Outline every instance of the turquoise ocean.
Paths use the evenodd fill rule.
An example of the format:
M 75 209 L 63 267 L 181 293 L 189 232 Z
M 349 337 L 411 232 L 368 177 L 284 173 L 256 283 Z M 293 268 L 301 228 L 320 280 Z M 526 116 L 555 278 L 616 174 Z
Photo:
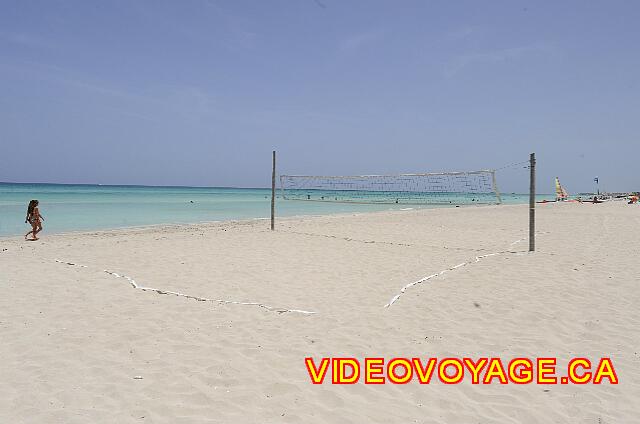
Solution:
M 204 222 L 268 218 L 270 214 L 270 189 L 256 188 L 161 187 L 148 186 L 128 186 L 0 183 L 0 236 L 24 235 L 31 227 L 24 223 L 28 202 L 32 199 L 39 199 L 40 210 L 45 219 L 43 234 L 120 228 L 164 224 L 180 224 Z M 395 204 L 362 204 L 334 202 L 283 200 L 278 192 L 275 216 L 318 215 L 434 207 L 442 206 Z M 528 203 L 528 194 L 502 194 L 504 204 Z M 551 195 L 539 195 L 539 199 L 551 199 Z

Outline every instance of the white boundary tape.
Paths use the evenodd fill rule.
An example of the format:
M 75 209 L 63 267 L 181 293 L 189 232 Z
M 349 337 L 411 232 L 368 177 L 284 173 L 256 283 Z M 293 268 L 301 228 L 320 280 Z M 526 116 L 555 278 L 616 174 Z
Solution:
M 343 237 L 332 235 L 314 233 L 282 230 L 278 230 L 279 233 L 285 233 L 318 237 L 330 238 L 338 240 L 343 240 L 349 242 L 356 242 L 366 244 L 370 244 L 387 245 L 409 247 L 418 247 L 435 248 L 448 250 L 471 251 L 480 252 L 486 249 L 477 249 L 457 247 L 440 246 L 430 245 L 414 244 L 384 241 L 367 240 L 350 238 L 351 237 Z
M 317 312 L 294 309 L 280 308 L 269 306 L 259 302 L 244 302 L 219 299 L 213 299 L 185 294 L 177 292 L 142 286 L 137 283 L 134 279 L 126 275 L 116 273 L 105 269 L 104 272 L 117 278 L 122 278 L 128 281 L 133 288 L 145 291 L 151 291 L 163 295 L 171 295 L 191 299 L 202 302 L 212 302 L 222 304 L 244 305 L 251 306 L 256 306 L 267 310 L 271 312 L 284 313 L 296 313 L 309 315 L 318 313 Z M 55 259 L 57 263 L 85 268 L 89 268 L 88 266 L 66 261 Z
M 394 296 L 384 307 L 388 308 L 395 303 L 406 290 L 416 285 L 421 284 L 432 279 L 440 276 L 446 273 L 471 264 L 480 262 L 483 259 L 488 257 L 506 254 L 526 254 L 530 252 L 520 252 L 507 250 L 507 251 L 496 252 L 477 256 L 472 261 L 464 262 L 431 275 L 422 278 L 406 285 L 401 288 L 399 293 Z M 512 246 L 523 241 L 529 239 L 526 237 L 515 241 L 510 244 Z M 548 234 L 548 232 L 540 232 L 535 235 L 544 234 Z

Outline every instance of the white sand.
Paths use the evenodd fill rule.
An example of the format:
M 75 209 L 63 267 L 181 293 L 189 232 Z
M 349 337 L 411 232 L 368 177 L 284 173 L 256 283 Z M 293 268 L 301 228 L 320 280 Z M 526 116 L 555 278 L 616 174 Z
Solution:
M 276 233 L 268 230 L 268 222 L 260 221 L 57 235 L 43 234 L 40 242 L 25 242 L 18 238 L 0 239 L 0 423 L 317 423 L 633 423 L 640 417 L 640 291 L 638 271 L 640 208 L 615 201 L 607 204 L 550 204 L 538 206 L 538 252 L 527 255 L 527 238 L 527 206 L 509 206 L 401 211 L 333 217 L 296 218 L 278 222 Z M 434 380 L 431 385 L 348 385 L 311 385 L 304 363 L 305 356 L 396 357 L 527 357 L 556 356 L 561 364 L 573 356 L 612 357 L 620 385 L 471 385 L 469 381 L 449 387 Z M 104 270 L 131 277 L 138 285 L 200 297 L 264 305 L 208 302 L 135 289 L 127 279 L 108 274 Z M 462 263 L 466 265 L 409 288 L 390 308 L 384 308 L 403 286 Z M 316 311 L 311 315 L 282 310 Z M 85 266 L 62 264 L 55 259 Z

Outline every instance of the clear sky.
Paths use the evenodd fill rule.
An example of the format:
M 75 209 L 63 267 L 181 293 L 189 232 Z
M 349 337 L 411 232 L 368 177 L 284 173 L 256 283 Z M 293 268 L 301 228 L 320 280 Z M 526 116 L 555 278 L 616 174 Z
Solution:
M 0 181 L 123 184 L 227 186 L 269 186 L 271 151 L 278 150 L 280 173 L 313 174 L 362 174 L 485 169 L 526 160 L 533 150 L 538 156 L 540 192 L 551 192 L 556 174 L 570 192 L 593 190 L 593 177 L 599 175 L 602 189 L 640 191 L 640 1 L 354 1 L 346 0 L 230 1 L 18 1 L 0 0 Z M 526 169 L 499 173 L 498 182 L 503 191 L 527 192 Z

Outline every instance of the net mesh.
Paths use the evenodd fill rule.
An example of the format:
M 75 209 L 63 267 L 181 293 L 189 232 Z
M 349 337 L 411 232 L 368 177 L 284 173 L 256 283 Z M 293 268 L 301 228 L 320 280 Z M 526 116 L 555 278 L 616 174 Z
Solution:
M 333 176 L 280 175 L 280 179 L 283 198 L 289 200 L 366 203 L 417 204 L 496 204 L 501 202 L 495 179 L 495 172 L 491 170 L 482 171 L 388 175 Z

